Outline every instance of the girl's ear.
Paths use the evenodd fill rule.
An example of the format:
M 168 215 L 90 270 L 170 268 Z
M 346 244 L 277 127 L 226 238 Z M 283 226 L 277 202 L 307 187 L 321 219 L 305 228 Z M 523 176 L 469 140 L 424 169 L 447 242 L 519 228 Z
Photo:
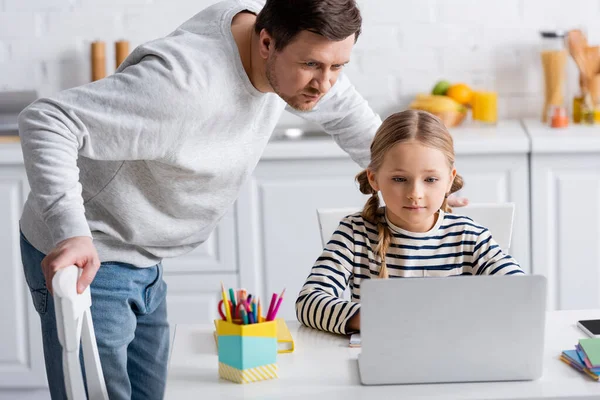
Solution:
M 379 185 L 378 187 L 376 176 L 374 172 L 369 169 L 367 169 L 367 175 L 369 183 L 372 188 L 375 192 L 378 192 L 379 190 Z
M 450 173 L 450 179 L 448 187 L 446 191 L 446 193 L 450 193 L 455 178 L 457 174 L 457 172 L 456 168 L 453 167 Z

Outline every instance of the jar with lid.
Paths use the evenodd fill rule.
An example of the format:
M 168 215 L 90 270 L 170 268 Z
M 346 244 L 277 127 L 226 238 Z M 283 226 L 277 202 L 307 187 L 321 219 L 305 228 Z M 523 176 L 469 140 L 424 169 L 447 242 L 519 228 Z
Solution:
M 555 31 L 541 31 L 541 44 L 540 49 L 542 66 L 544 77 L 544 104 L 542 112 L 542 122 L 547 123 L 551 123 L 552 117 L 552 113 L 558 108 L 566 109 L 567 105 L 566 99 L 567 93 L 566 65 L 567 61 L 567 51 L 565 43 L 566 31 L 557 30 Z

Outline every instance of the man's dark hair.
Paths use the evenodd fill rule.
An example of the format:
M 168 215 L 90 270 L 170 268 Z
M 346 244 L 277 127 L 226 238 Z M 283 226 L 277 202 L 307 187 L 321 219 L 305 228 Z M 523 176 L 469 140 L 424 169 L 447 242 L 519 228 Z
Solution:
M 332 41 L 342 41 L 354 33 L 356 42 L 360 34 L 362 19 L 358 8 L 354 0 L 267 0 L 265 6 L 258 15 L 255 24 L 255 30 L 258 35 L 264 29 L 274 38 L 276 51 L 280 51 L 288 45 L 301 31 L 306 30 L 320 35 Z

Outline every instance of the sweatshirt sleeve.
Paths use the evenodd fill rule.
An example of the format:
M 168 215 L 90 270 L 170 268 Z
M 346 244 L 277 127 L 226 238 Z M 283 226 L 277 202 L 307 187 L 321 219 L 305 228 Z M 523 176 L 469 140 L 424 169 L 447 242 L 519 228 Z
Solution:
M 167 155 L 177 140 L 178 127 L 185 121 L 190 109 L 191 94 L 195 89 L 185 70 L 173 57 L 145 52 L 138 47 L 115 74 L 95 82 L 61 92 L 54 97 L 36 100 L 19 115 L 19 133 L 35 211 L 42 217 L 51 232 L 54 245 L 63 240 L 77 236 L 92 236 L 85 217 L 77 160 L 79 155 L 98 160 L 150 160 Z
M 308 112 L 295 111 L 289 105 L 286 109 L 292 113 L 304 119 L 322 126 L 325 131 L 332 136 L 335 141 L 343 150 L 349 154 L 354 161 L 365 169 L 370 162 L 370 145 L 377 130 L 382 122 L 380 118 L 370 107 L 367 102 L 357 91 L 345 74 L 341 73 L 337 81 L 327 94 L 318 102 L 314 109 Z
M 524 274 L 520 266 L 512 256 L 505 254 L 494 240 L 489 230 L 485 229 L 478 237 L 476 243 L 473 256 L 475 261 L 474 266 L 474 275 L 501 275 Z
M 296 312 L 298 320 L 306 326 L 325 331 L 342 334 L 347 334 L 346 327 L 348 320 L 358 312 L 360 304 L 343 299 L 343 294 L 353 273 L 354 245 L 352 223 L 346 217 L 340 224 L 312 268 L 310 273 L 296 300 Z

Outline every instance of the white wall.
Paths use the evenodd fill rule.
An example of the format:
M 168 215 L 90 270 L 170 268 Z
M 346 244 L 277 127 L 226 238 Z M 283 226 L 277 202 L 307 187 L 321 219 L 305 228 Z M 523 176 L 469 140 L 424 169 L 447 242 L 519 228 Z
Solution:
M 364 20 L 363 34 L 356 46 L 353 59 L 346 70 L 356 86 L 376 110 L 384 116 L 406 105 L 415 92 L 428 91 L 437 79 L 442 78 L 496 90 L 500 93 L 500 115 L 507 117 L 537 116 L 541 108 L 542 89 L 538 50 L 540 29 L 581 27 L 586 29 L 591 41 L 600 41 L 600 0 L 359 0 Z M 62 89 L 85 83 L 89 80 L 89 43 L 94 40 L 105 40 L 108 47 L 109 73 L 113 71 L 113 42 L 121 38 L 129 40 L 133 47 L 145 41 L 167 34 L 188 18 L 215 0 L 0 0 L 0 90 L 37 89 L 41 95 L 50 95 Z

